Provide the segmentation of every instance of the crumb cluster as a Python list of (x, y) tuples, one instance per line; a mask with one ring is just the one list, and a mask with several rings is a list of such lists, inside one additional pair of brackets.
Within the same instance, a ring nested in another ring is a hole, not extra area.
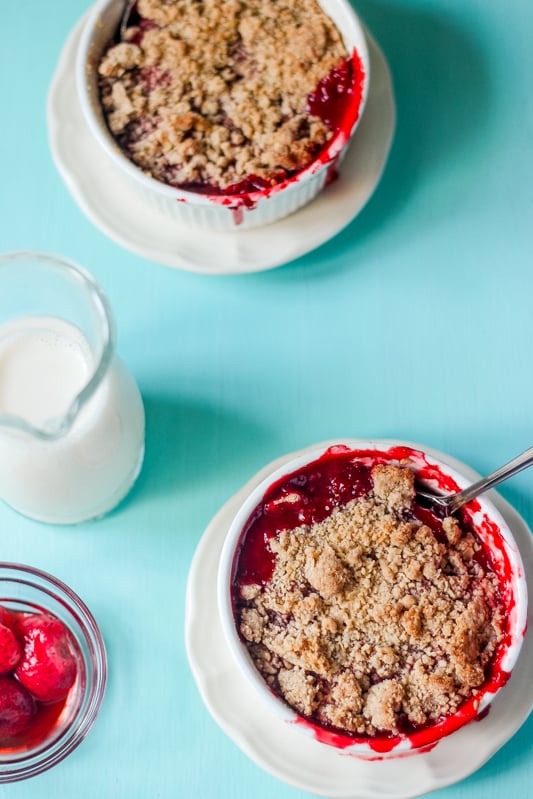
[(336, 509), (322, 522), (280, 532), (269, 544), (276, 557), (273, 576), (265, 586), (241, 584), (237, 606), (238, 626), (255, 663), (272, 689), (301, 714), (353, 734), (373, 736), (378, 733), (400, 734), (406, 729), (435, 722), (454, 713), (483, 684), (486, 668), (503, 636), (505, 622), (496, 575), (483, 566), (483, 559), (476, 556), (482, 545), (452, 517), (443, 520), (443, 540), (439, 541), (431, 529), (413, 516), (414, 474), (407, 467), (377, 464), (372, 471), (373, 491)]
[(314, 0), (144, 0), (138, 0), (139, 24), (128, 27), (125, 40), (108, 48), (98, 66), (101, 100), (109, 128), (128, 157), (152, 177), (173, 185), (207, 185), (225, 189), (253, 175), (275, 184), (281, 175), (303, 168), (314, 159), (333, 133), (324, 122), (306, 112), (307, 97), (322, 79), (348, 56), (337, 28)]

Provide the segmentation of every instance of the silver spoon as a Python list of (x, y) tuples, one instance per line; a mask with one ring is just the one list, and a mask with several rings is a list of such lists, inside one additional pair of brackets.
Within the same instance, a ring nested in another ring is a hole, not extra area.
[(416, 490), (417, 496), (430, 500), (433, 504), (443, 508), (448, 514), (452, 514), (469, 501), (482, 494), (517, 473), (533, 464), (533, 446), (488, 476), (457, 493), (445, 496), (432, 494), (426, 491)]

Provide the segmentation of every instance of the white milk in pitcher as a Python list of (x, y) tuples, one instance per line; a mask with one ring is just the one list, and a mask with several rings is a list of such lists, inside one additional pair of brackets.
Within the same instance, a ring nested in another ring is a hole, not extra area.
[(93, 370), (92, 354), (81, 332), (63, 320), (37, 317), (22, 320), (0, 327), (0, 414), (17, 415), (38, 428), (44, 425), (48, 420), (64, 416), (73, 400), (90, 378)]
[[(119, 360), (114, 356), (107, 372), (93, 394), (77, 415), (71, 427), (56, 440), (42, 440), (25, 432), (0, 424), (0, 497), (23, 514), (42, 521), (56, 523), (72, 523), (102, 515), (113, 507), (125, 496), (139, 472), (144, 450), (144, 412), (140, 395), (134, 380)], [(40, 430), (65, 416), (75, 398), (92, 377), (95, 367), (92, 351), (80, 330), (60, 318), (49, 317), (25, 317), (0, 327), (0, 415), (18, 417)]]

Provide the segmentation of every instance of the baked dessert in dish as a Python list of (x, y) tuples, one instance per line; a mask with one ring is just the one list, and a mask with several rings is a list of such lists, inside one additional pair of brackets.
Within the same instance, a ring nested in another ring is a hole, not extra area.
[[(334, 447), (319, 458), (278, 479), (267, 490), (241, 526), (231, 566), (230, 591), (235, 627), (241, 642), (270, 691), (316, 728), (356, 740), (385, 741), (383, 751), (399, 739), (436, 740), (475, 716), (489, 684), (491, 697), (509, 676), (501, 664), (512, 637), (510, 632), (517, 605), (510, 586), (512, 568), (496, 527), (484, 517), (489, 544), (480, 537), (479, 521), (470, 510), (457, 517), (441, 518), (436, 506), (422, 506), (415, 495), (416, 452), (405, 448), (387, 452), (355, 452), (345, 447)], [(518, 630), (517, 640), (521, 641), (524, 629)], [(434, 738), (424, 732), (436, 730)], [(452, 485), (442, 477), (449, 491)]]
[(242, 195), (279, 185), (311, 164), (341, 128), (347, 106), (361, 103), (365, 73), (357, 52), (349, 53), (336, 26), (315, 0), (237, 0), (196, 2), (192, 0), (139, 0), (122, 40), (111, 44), (101, 56), (98, 67), (100, 97), (107, 125), (125, 155), (147, 175), (170, 186), (205, 194)]
[[(185, 0), (139, 0), (124, 27), (124, 0), (96, 0), (84, 24), (77, 49), (76, 74), (79, 103), (92, 136), (117, 170), (117, 194), (125, 181), (157, 213), (162, 212), (180, 224), (209, 231), (242, 231), (271, 224), (300, 210), (337, 177), (338, 167), (362, 118), (370, 90), (370, 57), (364, 30), (349, 0), (231, 0), (227, 3)], [(315, 73), (316, 63), (322, 63), (324, 70)]]

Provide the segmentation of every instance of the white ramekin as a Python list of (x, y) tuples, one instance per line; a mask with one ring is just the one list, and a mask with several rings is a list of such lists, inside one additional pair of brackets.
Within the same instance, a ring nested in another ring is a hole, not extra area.
[(319, 4), (333, 21), (341, 33), (348, 53), (356, 51), (364, 70), (361, 100), (356, 110), (351, 109), (350, 130), (336, 133), (320, 157), (298, 174), (271, 189), (233, 196), (201, 194), (174, 188), (150, 177), (128, 159), (118, 146), (105, 123), (98, 93), (97, 67), (101, 56), (117, 31), (126, 0), (98, 0), (90, 12), (83, 29), (77, 55), (76, 72), (79, 99), (84, 116), (95, 139), (137, 192), (141, 192), (149, 204), (184, 224), (215, 231), (234, 231), (264, 226), (289, 215), (311, 201), (326, 185), (333, 171), (342, 158), (363, 114), (370, 83), (370, 68), (368, 50), (362, 24), (347, 0), (318, 0)]
[[(324, 744), (337, 748), (364, 759), (394, 757), (427, 750), (439, 741), (482, 714), (505, 684), (517, 660), (526, 631), (527, 611), (527, 588), (523, 564), (517, 545), (507, 524), (492, 502), (484, 496), (467, 505), (470, 522), (490, 555), (502, 587), (502, 597), (508, 612), (508, 630), (495, 658), (488, 677), (475, 696), (462, 705), (455, 714), (429, 727), (401, 737), (360, 738), (326, 730), (313, 722), (300, 716), (272, 692), (255, 666), (246, 646), (241, 639), (235, 622), (232, 597), (232, 584), (236, 559), (244, 527), (270, 487), (322, 457), (332, 447), (317, 445), (274, 471), (250, 492), (236, 514), (228, 531), (220, 557), (217, 586), (219, 613), (225, 638), (236, 664), (262, 700), (282, 719)], [(407, 446), (378, 441), (345, 440), (335, 445), (359, 453), (358, 460), (373, 464), (377, 453), (384, 453), (386, 461), (407, 463), (427, 485), (450, 492), (466, 487), (472, 482), (459, 472), (433, 456)]]

